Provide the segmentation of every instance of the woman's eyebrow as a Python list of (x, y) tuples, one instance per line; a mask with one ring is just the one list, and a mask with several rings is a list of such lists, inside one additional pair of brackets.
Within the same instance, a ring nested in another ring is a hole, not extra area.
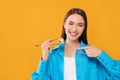
[(67, 21), (73, 23), (75, 22), (72, 21)]
[(77, 23), (80, 24), (85, 24), (81, 22), (82, 23)]
[[(76, 23), (80, 25), (81, 24), (85, 24), (82, 22), (78, 22), (80, 23)], [(74, 23), (76, 22), (70, 21), (67, 22)]]

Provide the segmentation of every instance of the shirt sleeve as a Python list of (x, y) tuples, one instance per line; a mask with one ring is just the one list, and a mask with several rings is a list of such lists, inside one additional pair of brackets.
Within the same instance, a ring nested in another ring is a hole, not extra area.
[(47, 65), (48, 61), (45, 61), (41, 59), (39, 63), (37, 71), (32, 73), (31, 78), (31, 80), (50, 80), (48, 75), (46, 74), (47, 70)]
[(101, 64), (104, 64), (102, 65), (106, 68), (107, 72), (106, 70), (107, 80), (120, 80), (120, 60), (114, 60), (104, 51), (100, 52), (102, 53), (96, 58), (100, 61)]
[(40, 59), (40, 62), (39, 62), (37, 71), (33, 72), (31, 76), (31, 80), (51, 80), (51, 65), (50, 64), (52, 59), (51, 55), (52, 51), (49, 53), (48, 60), (44, 60)]

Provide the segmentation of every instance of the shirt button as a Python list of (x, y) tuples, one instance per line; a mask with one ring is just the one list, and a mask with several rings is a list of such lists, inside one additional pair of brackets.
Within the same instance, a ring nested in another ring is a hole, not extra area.
[(80, 76), (76, 77), (78, 78), (78, 80), (80, 79)]
[(109, 76), (111, 76), (110, 72), (108, 75)]
[(79, 64), (76, 65), (79, 66)]
[(106, 63), (105, 63), (106, 65), (108, 64)]
[(82, 54), (79, 54), (79, 58), (81, 55)]
[(104, 58), (102, 61), (104, 62)]

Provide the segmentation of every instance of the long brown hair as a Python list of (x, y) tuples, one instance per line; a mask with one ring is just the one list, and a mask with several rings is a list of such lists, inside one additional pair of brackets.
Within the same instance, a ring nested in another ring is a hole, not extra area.
[(81, 39), (84, 43), (88, 44), (87, 37), (87, 17), (85, 11), (79, 8), (73, 8), (69, 10), (66, 14), (64, 18), (64, 20), (62, 30), (61, 37), (65, 39), (63, 40), (66, 40), (66, 35), (64, 27), (64, 25), (68, 17), (73, 14), (77, 14), (82, 16), (85, 22), (85, 28), (82, 34), (79, 38), (79, 42)]

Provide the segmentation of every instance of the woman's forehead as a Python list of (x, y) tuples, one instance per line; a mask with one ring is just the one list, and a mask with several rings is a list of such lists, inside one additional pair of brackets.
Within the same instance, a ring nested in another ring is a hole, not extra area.
[(75, 22), (80, 23), (84, 23), (84, 20), (82, 16), (78, 14), (73, 14), (69, 16), (66, 21), (69, 22)]

